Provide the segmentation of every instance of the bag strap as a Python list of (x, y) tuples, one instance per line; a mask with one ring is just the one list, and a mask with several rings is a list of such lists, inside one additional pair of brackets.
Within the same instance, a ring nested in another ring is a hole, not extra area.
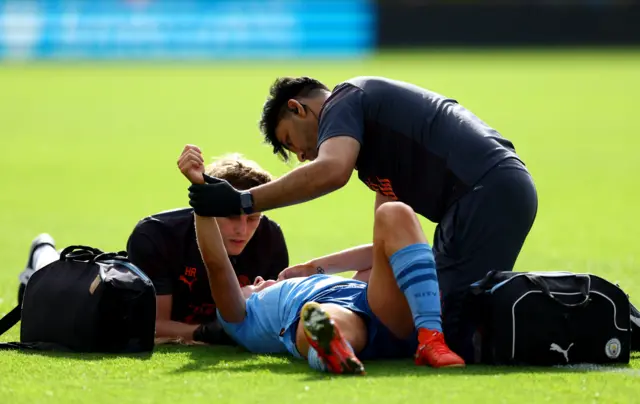
[(23, 348), (21, 342), (2, 342), (4, 343), (0, 343), (0, 350), (19, 350)]
[(566, 307), (582, 307), (586, 305), (590, 300), (590, 278), (587, 276), (577, 276), (575, 277), (581, 281), (580, 288), (580, 292), (583, 298), (583, 300), (575, 304), (571, 304), (563, 302), (551, 293), (550, 289), (546, 282), (544, 278), (538, 275), (529, 273), (525, 275), (526, 280), (527, 279), (535, 285), (539, 287), (542, 292), (553, 300), (562, 305)]
[(4, 334), (16, 324), (20, 321), (21, 317), (21, 306), (17, 305), (8, 313), (2, 318), (0, 320), (0, 335)]
[(11, 350), (34, 351), (48, 351), (71, 352), (75, 352), (67, 347), (55, 343), (41, 342), (4, 342), (0, 344), (0, 350)]

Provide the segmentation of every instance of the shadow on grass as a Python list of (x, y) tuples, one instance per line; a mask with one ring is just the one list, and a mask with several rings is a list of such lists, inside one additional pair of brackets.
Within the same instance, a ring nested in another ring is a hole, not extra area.
[[(171, 373), (206, 372), (223, 373), (250, 373), (258, 371), (265, 371), (276, 374), (293, 375), (300, 375), (303, 381), (325, 380), (335, 377), (356, 377), (354, 376), (340, 376), (317, 372), (310, 369), (305, 360), (297, 359), (287, 355), (257, 355), (248, 352), (239, 347), (212, 346), (157, 345), (152, 353), (113, 354), (93, 353), (80, 353), (53, 351), (23, 350), (17, 351), (26, 356), (33, 356), (82, 361), (96, 361), (124, 359), (131, 359), (144, 361), (152, 359), (154, 355), (188, 354), (189, 359), (186, 364)], [(490, 376), (524, 374), (552, 374), (601, 373), (619, 373), (640, 376), (640, 369), (635, 369), (628, 365), (574, 365), (562, 367), (528, 367), (472, 365), (464, 368), (448, 369), (435, 369), (428, 367), (414, 365), (411, 357), (403, 360), (364, 361), (367, 377), (379, 378), (403, 376), (427, 377), (444, 375), (451, 376)], [(633, 353), (631, 359), (636, 360), (640, 359), (640, 353)]]
[(98, 361), (120, 359), (150, 360), (153, 356), (153, 352), (127, 353), (84, 353), (67, 351), (55, 350), (25, 349), (8, 349), (6, 350), (0, 350), (0, 352), (18, 352), (26, 356), (33, 357), (62, 358), (71, 360), (86, 361)]
[(169, 354), (173, 353), (188, 354), (190, 360), (183, 366), (171, 372), (176, 373), (199, 372), (236, 372), (249, 373), (257, 371), (267, 371), (278, 374), (303, 374), (309, 371), (308, 362), (294, 358), (289, 355), (258, 355), (250, 353), (239, 347), (221, 346), (196, 346), (164, 345), (156, 348), (156, 352)]
[[(324, 380), (337, 376), (311, 370), (308, 366), (306, 360), (297, 359), (287, 355), (256, 355), (247, 352), (238, 347), (184, 346), (164, 346), (156, 348), (156, 352), (169, 353), (187, 353), (190, 357), (190, 362), (172, 372), (175, 373), (198, 372), (235, 372), (250, 373), (256, 371), (266, 371), (276, 374), (298, 375), (307, 376), (302, 379), (307, 381)], [(457, 376), (490, 376), (520, 374), (570, 374), (596, 372), (625, 373), (640, 376), (640, 369), (635, 369), (628, 365), (575, 365), (559, 367), (529, 367), (473, 365), (464, 368), (438, 369), (421, 366), (415, 366), (411, 357), (404, 360), (368, 361), (364, 363), (368, 377), (421, 376), (419, 377), (444, 375)], [(634, 353), (631, 360), (640, 359), (640, 353)], [(277, 360), (264, 360), (264, 358), (274, 358)]]

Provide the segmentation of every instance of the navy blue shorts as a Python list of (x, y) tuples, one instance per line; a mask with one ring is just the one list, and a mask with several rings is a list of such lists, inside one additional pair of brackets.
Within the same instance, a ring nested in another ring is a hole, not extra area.
[(436, 228), (433, 248), (441, 293), (442, 305), (443, 331), (449, 347), (470, 363), (473, 357), (472, 335), (473, 329), (464, 318), (463, 303), (468, 292), (469, 285), (481, 279), (491, 270), (511, 271), (536, 217), (538, 205), (537, 192), (531, 176), (523, 163), (516, 159), (509, 159), (500, 163), (486, 174), (473, 188), (450, 207)]
[(363, 350), (357, 354), (358, 358), (362, 360), (379, 359), (389, 359), (412, 358), (418, 346), (417, 332), (405, 340), (397, 338), (376, 316), (372, 311), (367, 300), (367, 295), (368, 285), (364, 283), (360, 284), (340, 285), (329, 289), (315, 296), (312, 300), (318, 303), (329, 303), (338, 305), (356, 313), (364, 320), (367, 328), (367, 343)]

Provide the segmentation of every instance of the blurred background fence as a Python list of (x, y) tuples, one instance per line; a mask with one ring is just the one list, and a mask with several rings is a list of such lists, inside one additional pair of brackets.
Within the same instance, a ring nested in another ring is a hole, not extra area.
[(439, 46), (462, 46), (466, 47), (540, 45), (640, 45), (640, 1), (600, 0), (569, 1), (555, 0), (529, 2), (502, 0), (377, 0), (151, 0), (95, 0), (91, 1), (51, 0), (0, 0), (0, 59), (18, 60), (47, 59), (95, 60), (118, 59), (166, 59), (189, 60), (328, 58), (361, 58), (380, 49)]

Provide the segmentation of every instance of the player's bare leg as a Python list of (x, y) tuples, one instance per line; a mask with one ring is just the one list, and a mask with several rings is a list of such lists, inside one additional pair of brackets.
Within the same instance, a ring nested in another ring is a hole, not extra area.
[(419, 345), (415, 358), (416, 363), (420, 365), (426, 364), (436, 367), (464, 366), (464, 361), (447, 346), (442, 333), (440, 312), (440, 299), (434, 258), (415, 213), (408, 205), (397, 202), (388, 202), (378, 208), (375, 215), (374, 234), (374, 255), (367, 296), (370, 307), (374, 313), (398, 338), (406, 339), (418, 328)]
[(327, 371), (331, 373), (346, 374), (365, 374), (365, 369), (355, 353), (361, 351), (367, 343), (367, 332), (365, 323), (357, 314), (343, 307), (332, 304), (319, 304), (315, 302), (309, 302), (303, 306), (300, 316), (296, 337), (297, 350), (308, 359), (310, 365), (317, 370)]
[(357, 272), (353, 275), (352, 279), (359, 280), (368, 283), (370, 277), (371, 271), (370, 267), (369, 269), (363, 270)]

